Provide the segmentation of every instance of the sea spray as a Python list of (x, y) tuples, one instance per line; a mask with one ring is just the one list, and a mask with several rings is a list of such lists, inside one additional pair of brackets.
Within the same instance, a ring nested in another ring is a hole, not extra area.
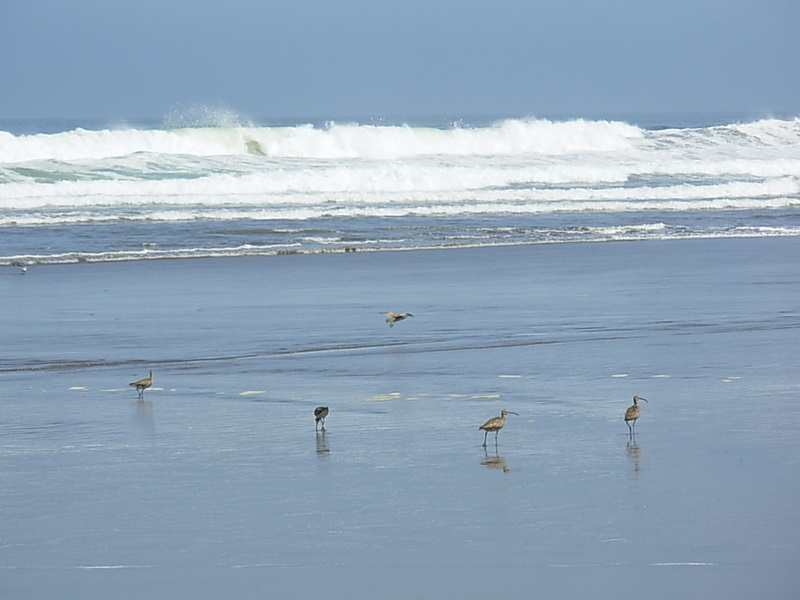
[[(563, 241), (750, 235), (800, 235), (797, 213), (800, 202), (800, 121), (772, 119), (724, 125), (646, 128), (619, 121), (509, 119), (478, 125), (339, 123), (258, 126), (224, 110), (208, 110), (171, 119), (171, 126), (107, 129), (72, 128), (60, 132), (21, 134), (0, 131), (0, 263), (22, 255), (44, 262), (83, 253), (95, 260), (158, 256), (233, 255), (276, 250), (315, 251), (346, 248), (385, 249)], [(275, 236), (250, 233), (277, 230), (302, 233)]]

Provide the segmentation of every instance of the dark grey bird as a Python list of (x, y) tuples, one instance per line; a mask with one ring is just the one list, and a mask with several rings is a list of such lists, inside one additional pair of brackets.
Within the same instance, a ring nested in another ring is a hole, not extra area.
[(402, 313), (386, 312), (382, 312), (382, 314), (387, 316), (386, 322), (391, 328), (397, 322), (404, 320), (409, 317), (414, 317), (414, 315), (410, 313)]
[(153, 372), (154, 371), (150, 370), (149, 377), (141, 379), (137, 381), (130, 383), (128, 386), (135, 387), (138, 393), (140, 400), (143, 396), (144, 390), (152, 386), (153, 380)]
[(26, 263), (19, 261), (15, 261), (10, 264), (12, 265), (19, 268), (21, 274), (25, 274), (26, 273), (28, 268)]
[(324, 425), (325, 419), (329, 413), (329, 408), (325, 406), (320, 406), (314, 409), (315, 423), (315, 430), (317, 430), (321, 421), (323, 432), (325, 429)]
[(497, 437), (500, 430), (504, 427), (507, 414), (513, 414), (519, 416), (518, 413), (502, 409), (500, 417), (496, 417), (489, 420), (481, 426), (480, 425), (479, 430), (484, 430), (485, 432), (483, 447), (487, 447), (487, 437), (489, 432), (496, 432), (495, 442), (497, 445)]
[(635, 431), (635, 426), (636, 420), (641, 416), (641, 408), (638, 404), (639, 400), (647, 402), (647, 400), (638, 396), (633, 396), (633, 405), (627, 408), (625, 413), (624, 420), (628, 426), (630, 435), (632, 435)]

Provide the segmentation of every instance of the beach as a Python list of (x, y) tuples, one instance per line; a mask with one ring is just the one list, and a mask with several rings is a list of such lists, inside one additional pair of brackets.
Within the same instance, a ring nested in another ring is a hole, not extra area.
[[(4, 339), (0, 365), (0, 595), (4, 598), (273, 598), (384, 599), (419, 598), (793, 598), (800, 583), (800, 517), (796, 500), (800, 491), (800, 237), (763, 237), (623, 242), (567, 243), (428, 250), (331, 253), (34, 265), (23, 275), (8, 267), (0, 272), (0, 324)], [(634, 394), (647, 398), (632, 438), (622, 417)], [(477, 428), (504, 409), (514, 411), (495, 441)], [(129, 384), (152, 371), (156, 379), (140, 401)], [(315, 432), (313, 409), (330, 406), (324, 432)], [(410, 312), (413, 316), (389, 328), (381, 311)]]

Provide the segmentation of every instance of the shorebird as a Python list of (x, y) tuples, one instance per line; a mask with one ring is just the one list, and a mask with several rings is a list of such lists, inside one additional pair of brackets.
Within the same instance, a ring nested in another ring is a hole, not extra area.
[(519, 416), (518, 413), (512, 412), (513, 411), (501, 410), (501, 417), (496, 417), (489, 420), (481, 426), (480, 425), (479, 430), (484, 430), (485, 432), (483, 447), (486, 447), (488, 433), (493, 431), (496, 434), (495, 441), (497, 445), (497, 437), (499, 433), (499, 430), (503, 428), (505, 424), (507, 414), (513, 414)]
[(143, 394), (145, 389), (151, 387), (153, 380), (153, 372), (154, 371), (150, 370), (149, 377), (130, 383), (129, 386), (136, 388), (140, 399), (143, 398)]
[(324, 406), (320, 406), (314, 409), (315, 423), (315, 431), (319, 427), (319, 423), (322, 422), (322, 429), (324, 432), (325, 428), (324, 425), (325, 419), (329, 413), (329, 408)]
[(386, 322), (389, 323), (390, 328), (397, 322), (401, 321), (409, 317), (414, 317), (414, 315), (410, 313), (403, 313), (385, 312), (380, 313), (387, 316)]
[[(641, 412), (641, 408), (638, 404), (638, 401), (642, 400), (647, 402), (647, 400), (638, 396), (633, 396), (633, 405), (627, 408), (625, 413), (624, 420), (628, 426), (630, 435), (633, 435), (635, 428), (635, 422), (640, 416)], [(633, 422), (633, 426), (631, 425), (631, 421)]]
[(19, 267), (21, 275), (26, 273), (28, 268), (26, 264), (23, 262), (19, 261), (15, 261), (11, 263), (11, 266)]

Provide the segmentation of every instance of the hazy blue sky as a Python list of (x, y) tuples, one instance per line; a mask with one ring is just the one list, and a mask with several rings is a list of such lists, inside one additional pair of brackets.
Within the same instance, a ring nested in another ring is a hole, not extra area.
[(3, 0), (0, 4), (0, 118), (56, 117), (157, 118), (190, 105), (223, 106), (252, 119), (359, 116), (590, 115), (640, 112), (735, 111), (800, 114), (800, 2), (796, 0), (405, 0), (398, 2), (375, 0), (113, 0)]

